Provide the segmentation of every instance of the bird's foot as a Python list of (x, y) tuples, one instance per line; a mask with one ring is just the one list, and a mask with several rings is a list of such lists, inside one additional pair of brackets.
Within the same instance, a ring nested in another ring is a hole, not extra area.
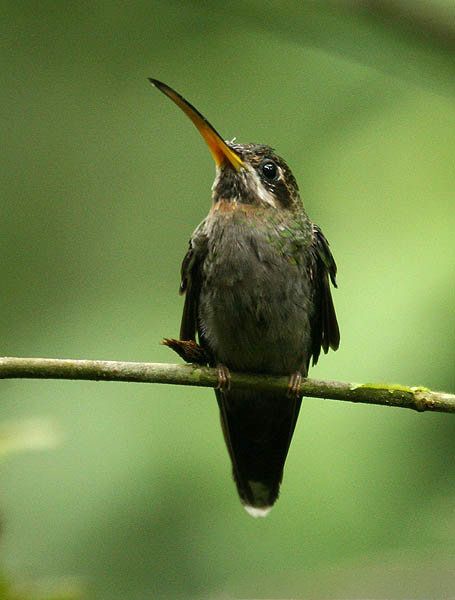
[(193, 340), (181, 340), (164, 338), (161, 343), (176, 352), (185, 362), (205, 365), (209, 362), (205, 350)]
[(218, 364), (217, 366), (218, 384), (216, 388), (222, 392), (229, 391), (231, 383), (231, 377), (229, 369), (223, 364)]
[(287, 392), (287, 396), (290, 398), (300, 399), (302, 395), (301, 390), (301, 385), (304, 378), (299, 370), (291, 375), (289, 379)]

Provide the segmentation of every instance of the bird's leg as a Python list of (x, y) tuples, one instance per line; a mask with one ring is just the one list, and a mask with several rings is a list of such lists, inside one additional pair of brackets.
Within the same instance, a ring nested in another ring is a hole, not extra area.
[(222, 392), (229, 391), (231, 383), (231, 378), (229, 370), (225, 365), (219, 363), (217, 366), (218, 384), (216, 388)]
[(301, 384), (304, 378), (301, 371), (297, 371), (290, 376), (288, 384), (287, 395), (289, 398), (293, 398), (298, 399), (302, 397), (301, 390)]
[(185, 362), (206, 365), (208, 364), (209, 360), (205, 351), (202, 347), (193, 340), (181, 340), (164, 338), (161, 343), (176, 352)]
[[(212, 362), (204, 348), (198, 344), (193, 340), (179, 340), (171, 338), (164, 338), (161, 343), (174, 351), (186, 362), (196, 364), (206, 365)], [(222, 392), (229, 391), (230, 387), (231, 378), (229, 370), (224, 364), (217, 364), (216, 370), (217, 368), (218, 383), (216, 388)]]

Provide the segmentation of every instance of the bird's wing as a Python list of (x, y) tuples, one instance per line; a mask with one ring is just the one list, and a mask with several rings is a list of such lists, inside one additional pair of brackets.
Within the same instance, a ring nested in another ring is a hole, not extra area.
[(313, 365), (317, 363), (321, 349), (321, 347), (326, 354), (331, 347), (334, 351), (338, 349), (340, 340), (340, 334), (330, 288), (329, 278), (334, 287), (337, 287), (336, 280), (336, 275), (337, 269), (335, 261), (331, 253), (328, 242), (321, 230), (317, 225), (313, 225), (313, 229), (312, 252), (314, 260), (312, 266), (313, 270), (312, 274), (315, 286), (315, 312), (312, 325), (312, 335), (313, 343), (312, 347)]
[(203, 222), (197, 229), (190, 240), (188, 250), (183, 260), (181, 268), (181, 281), (179, 290), (180, 294), (185, 294), (185, 300), (181, 324), (180, 335), (181, 340), (195, 340), (198, 327), (198, 309), (201, 286), (202, 274), (202, 267), (206, 252), (206, 240), (202, 230)]

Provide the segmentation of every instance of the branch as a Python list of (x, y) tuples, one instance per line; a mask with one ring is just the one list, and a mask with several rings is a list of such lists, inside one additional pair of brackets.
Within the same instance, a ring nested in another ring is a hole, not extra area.
[[(25, 358), (5, 357), (0, 359), (0, 379), (19, 378), (119, 381), (127, 382), (158, 383), (208, 387), (216, 387), (218, 383), (218, 375), (216, 369), (195, 365), (187, 365), (110, 361), (37, 358)], [(372, 384), (354, 384), (336, 381), (323, 381), (312, 379), (307, 379), (302, 382), (301, 389), (302, 395), (320, 398), (408, 408), (420, 411), (455, 412), (455, 395), (442, 392), (435, 392), (423, 387), (408, 387), (400, 385)], [(231, 373), (231, 385), (232, 389), (251, 388), (267, 391), (287, 391), (289, 377), (251, 374), (245, 373)]]

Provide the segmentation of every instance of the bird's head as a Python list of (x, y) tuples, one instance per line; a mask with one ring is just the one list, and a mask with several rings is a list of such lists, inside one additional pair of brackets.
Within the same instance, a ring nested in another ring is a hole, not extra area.
[(301, 206), (301, 202), (297, 183), (291, 171), (284, 160), (276, 154), (270, 146), (256, 144), (238, 144), (233, 142), (225, 141), (203, 115), (183, 97), (167, 85), (155, 79), (149, 81), (172, 100), (192, 121), (206, 142), (215, 161), (216, 167), (216, 176), (212, 189), (212, 199), (215, 204), (221, 201), (226, 202), (234, 202), (278, 210), (285, 209), (293, 209)]

